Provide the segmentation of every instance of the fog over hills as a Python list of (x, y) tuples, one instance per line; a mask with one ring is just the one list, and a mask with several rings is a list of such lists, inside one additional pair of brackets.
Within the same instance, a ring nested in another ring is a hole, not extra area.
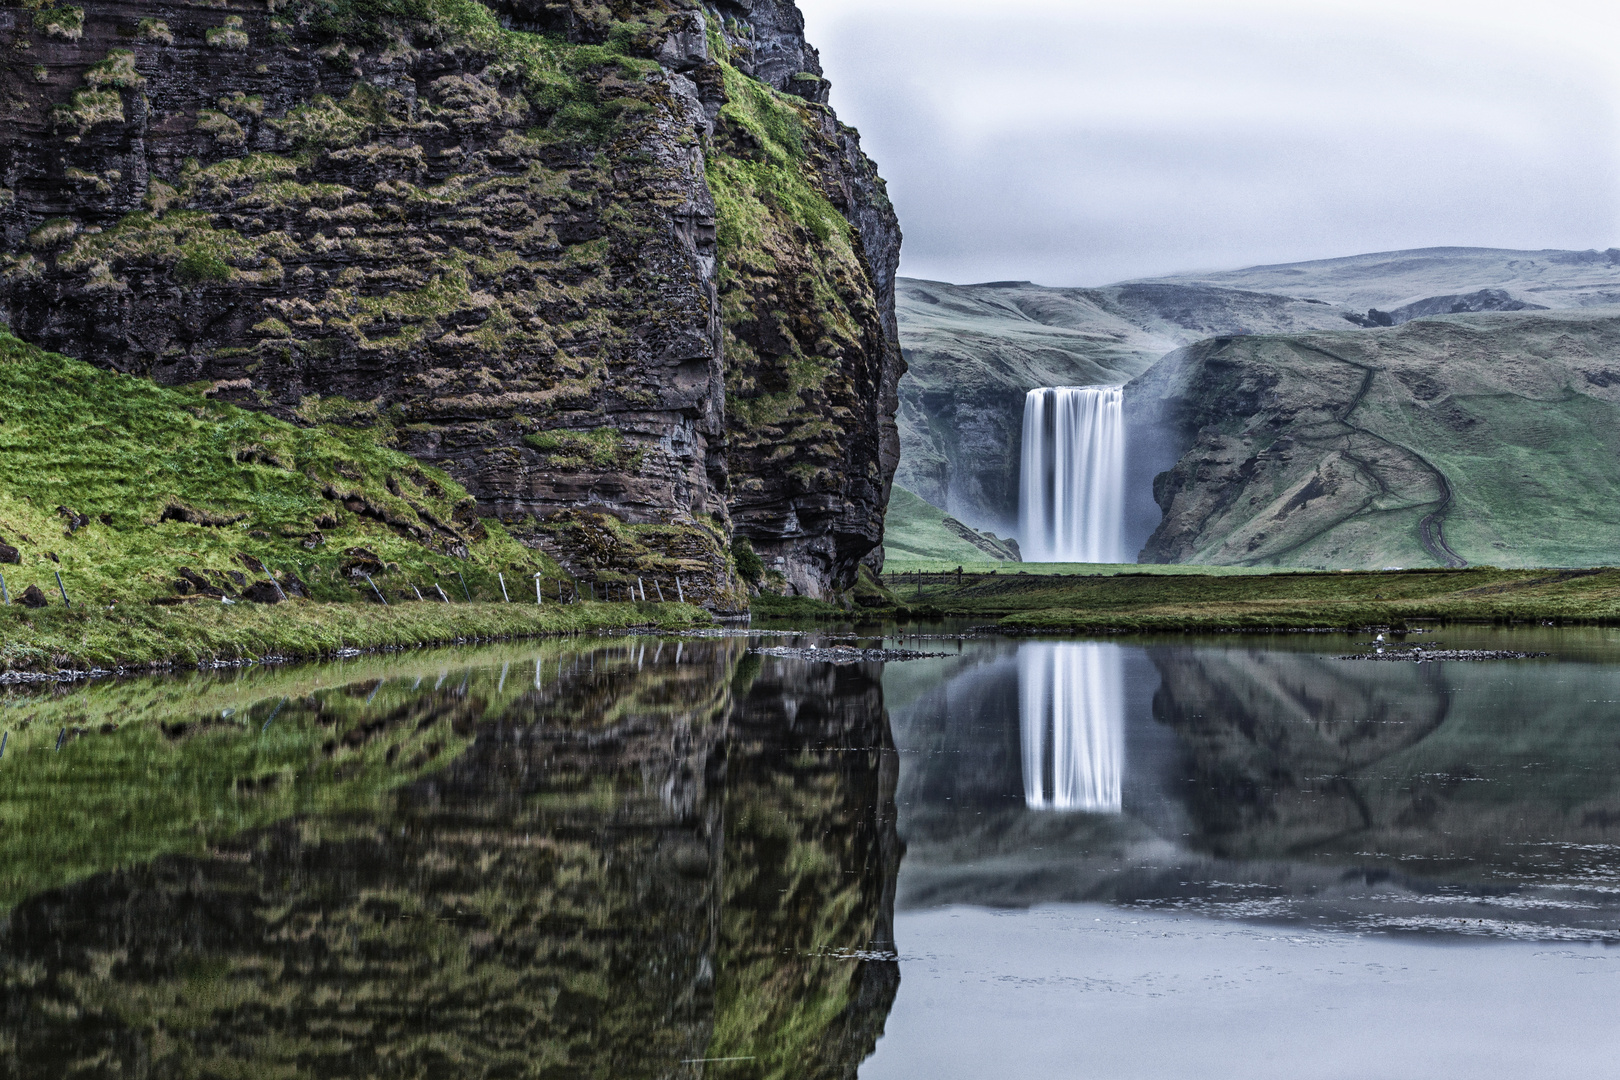
[[(901, 278), (897, 300), (902, 342), (911, 371), (901, 382), (900, 428), (903, 458), (895, 482), (976, 528), (1011, 534), (1016, 527), (1023, 398), (1037, 386), (1129, 383), (1169, 353), (1208, 339), (1250, 336), (1358, 335), (1437, 316), (1462, 323), (1479, 322), (1479, 334), (1451, 340), (1425, 364), (1425, 407), (1411, 415), (1420, 426), (1442, 415), (1431, 406), (1452, 398), (1451, 379), (1465, 369), (1448, 361), (1447, 351), (1463, 340), (1470, 358), (1491, 364), (1506, 361), (1524, 372), (1602, 353), (1608, 343), (1606, 312), (1535, 331), (1522, 322), (1557, 309), (1620, 309), (1620, 252), (1433, 248), (1210, 273), (1184, 274), (1094, 288), (1049, 288), (1022, 281), (956, 285)], [(1176, 431), (1144, 475), (1132, 476), (1137, 495), (1129, 539), (1135, 550), (1159, 524), (1159, 508), (1147, 493), (1153, 476), (1190, 448), (1196, 432)], [(1156, 558), (1296, 561), (1267, 546), (1249, 558), (1220, 539), (1220, 514), (1194, 528), (1199, 541), (1154, 545)], [(1421, 564), (1428, 548), (1413, 537), (1309, 548), (1311, 560), (1382, 558), (1400, 552)], [(1494, 562), (1518, 563), (1510, 543), (1493, 532), (1488, 553)], [(1536, 414), (1563, 408), (1537, 374)], [(1561, 561), (1583, 562), (1582, 544), (1556, 546)], [(1482, 433), (1473, 433), (1473, 461), (1478, 465)], [(1511, 381), (1486, 393), (1515, 394)], [(1564, 396), (1586, 398), (1584, 383)], [(1490, 516), (1490, 508), (1476, 500), (1475, 512)], [(1217, 504), (1232, 493), (1209, 492)], [(1247, 492), (1260, 506), (1273, 501)]]

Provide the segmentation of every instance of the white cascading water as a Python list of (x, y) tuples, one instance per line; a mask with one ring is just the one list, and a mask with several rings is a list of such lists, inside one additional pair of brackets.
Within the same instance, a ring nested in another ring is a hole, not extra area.
[(1084, 643), (1027, 643), (1019, 649), (1019, 708), (1025, 801), (1029, 809), (1119, 813), (1122, 809), (1124, 680), (1123, 654), (1117, 645)]
[(1022, 470), (1019, 508), (1021, 553), (1025, 562), (1125, 563), (1123, 531), (1124, 507), (1124, 443), (1123, 392), (1121, 387), (1060, 387), (1031, 390), (1026, 397), (1022, 442)]

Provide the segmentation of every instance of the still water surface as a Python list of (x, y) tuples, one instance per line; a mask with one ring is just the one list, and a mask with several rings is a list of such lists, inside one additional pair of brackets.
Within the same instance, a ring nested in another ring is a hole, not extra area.
[(901, 664), (841, 666), (751, 653), (751, 645), (828, 644), (828, 637), (581, 640), (0, 696), (0, 1077), (182, 1077), (1521, 1077), (1616, 1074), (1620, 1025), (1620, 633), (1445, 629), (1444, 647), (1548, 651), (1542, 660), (1419, 664), (1340, 660), (1357, 640), (1323, 635), (1098, 641), (977, 640), (938, 626), (903, 643), (947, 656)]

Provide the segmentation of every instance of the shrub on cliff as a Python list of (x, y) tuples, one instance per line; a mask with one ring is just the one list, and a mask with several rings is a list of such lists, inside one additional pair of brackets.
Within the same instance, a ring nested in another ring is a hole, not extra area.
[(757, 585), (764, 572), (764, 565), (746, 537), (738, 536), (732, 541), (731, 552), (739, 576), (750, 585)]

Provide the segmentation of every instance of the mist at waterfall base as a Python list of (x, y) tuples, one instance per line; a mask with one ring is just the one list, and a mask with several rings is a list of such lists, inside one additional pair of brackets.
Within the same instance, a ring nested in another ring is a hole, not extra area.
[(1031, 390), (1026, 397), (1023, 427), (1019, 511), (1020, 547), (1025, 562), (1119, 563), (1127, 561), (1124, 528), (1126, 494), (1125, 435), (1122, 386), (1108, 387), (1053, 387)]

